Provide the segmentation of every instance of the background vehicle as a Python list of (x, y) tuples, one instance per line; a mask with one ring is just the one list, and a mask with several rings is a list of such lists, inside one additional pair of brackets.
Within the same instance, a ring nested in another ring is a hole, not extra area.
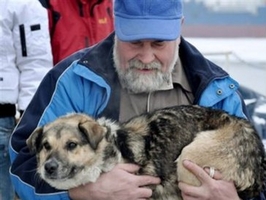
[(240, 92), (242, 95), (247, 106), (248, 113), (251, 120), (259, 134), (263, 141), (266, 149), (266, 97), (263, 95), (249, 88), (242, 86), (240, 88)]

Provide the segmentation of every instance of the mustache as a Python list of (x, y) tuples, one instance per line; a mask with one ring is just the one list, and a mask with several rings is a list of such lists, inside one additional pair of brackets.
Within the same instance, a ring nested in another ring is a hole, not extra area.
[(140, 61), (141, 60), (134, 59), (132, 60), (130, 60), (128, 64), (129, 65), (128, 69), (142, 69), (146, 70), (144, 69), (149, 70), (151, 69), (156, 70), (160, 70), (162, 67), (161, 63), (157, 61), (154, 61), (150, 63), (146, 64)]

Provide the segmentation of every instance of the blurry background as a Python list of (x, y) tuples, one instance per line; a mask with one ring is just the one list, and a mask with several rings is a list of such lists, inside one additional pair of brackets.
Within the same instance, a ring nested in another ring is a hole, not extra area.
[(266, 95), (266, 0), (184, 0), (184, 10), (185, 22), (183, 27), (182, 34), (203, 53), (210, 59), (224, 68), (235, 78), (242, 84), (259, 92)]
[(244, 95), (245, 101), (252, 116), (252, 119), (264, 140), (266, 145), (266, 98), (263, 96), (266, 96), (266, 0), (184, 0), (184, 13), (185, 19), (182, 31), (182, 35), (191, 43), (195, 46), (209, 59), (223, 68), (244, 87), (242, 91)]

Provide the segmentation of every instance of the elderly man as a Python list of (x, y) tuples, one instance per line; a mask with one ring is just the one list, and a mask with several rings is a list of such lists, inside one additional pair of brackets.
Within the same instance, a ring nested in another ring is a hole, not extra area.
[[(152, 194), (152, 190), (144, 186), (152, 184), (157, 184), (161, 181), (157, 177), (135, 175), (140, 167), (132, 164), (120, 164), (108, 173), (103, 173), (95, 183), (89, 183), (65, 192), (56, 190), (40, 180), (36, 176), (36, 158), (30, 154), (26, 146), (25, 141), (34, 129), (70, 112), (80, 112), (88, 114), (96, 118), (103, 116), (115, 120), (124, 121), (136, 115), (156, 109), (175, 105), (188, 104), (196, 104), (223, 110), (240, 117), (245, 117), (245, 107), (241, 98), (238, 93), (238, 83), (219, 67), (206, 59), (190, 44), (181, 35), (181, 26), (183, 19), (181, 0), (143, 0), (139, 1), (127, 0), (115, 0), (115, 32), (98, 44), (90, 48), (80, 51), (69, 57), (58, 65), (46, 76), (11, 139), (11, 149), (12, 161), (11, 176), (15, 187), (21, 199), (94, 199), (123, 200), (148, 199)], [(204, 170), (193, 163), (187, 161), (183, 164), (196, 175), (203, 184), (199, 187), (194, 187), (181, 183), (177, 183), (182, 192), (183, 198), (187, 200), (199, 199), (232, 200), (239, 200), (234, 183), (221, 180), (222, 175), (216, 171), (212, 179)]]

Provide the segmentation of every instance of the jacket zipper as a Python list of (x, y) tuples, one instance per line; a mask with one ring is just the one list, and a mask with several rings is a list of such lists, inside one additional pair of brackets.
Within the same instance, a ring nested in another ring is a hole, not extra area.
[(27, 56), (27, 49), (26, 44), (25, 29), (24, 24), (20, 24), (22, 25), (19, 25), (19, 29), (20, 35), (21, 46), (22, 56), (25, 57)]

